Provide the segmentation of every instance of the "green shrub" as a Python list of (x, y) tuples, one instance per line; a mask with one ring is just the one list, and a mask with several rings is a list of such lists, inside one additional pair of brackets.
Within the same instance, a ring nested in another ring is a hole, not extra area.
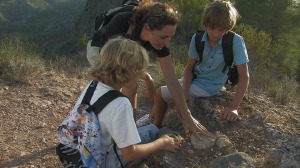
[(202, 23), (202, 19), (204, 10), (204, 8), (207, 4), (207, 0), (199, 0), (195, 1), (187, 0), (171, 0), (167, 2), (173, 5), (176, 9), (178, 9), (179, 13), (181, 16), (176, 33), (173, 41), (179, 44), (184, 44), (189, 43), (192, 36), (198, 29), (203, 29)]
[(279, 47), (271, 42), (271, 35), (262, 31), (258, 32), (254, 29), (249, 26), (244, 24), (241, 24), (236, 27), (235, 31), (243, 36), (245, 42), (249, 57), (249, 64), (250, 82), (249, 89), (254, 88), (266, 92), (269, 96), (273, 97), (276, 102), (283, 104), (285, 104), (295, 99), (297, 96), (299, 86), (295, 79), (283, 73), (283, 67), (277, 64), (276, 60), (274, 59), (278, 52)]
[(38, 49), (36, 45), (28, 43), (28, 41), (24, 38), (11, 35), (3, 38), (0, 44), (0, 67), (2, 72), (1, 79), (6, 80), (10, 80), (23, 81), (35, 76), (41, 73), (45, 70), (45, 63), (38, 51)]
[(269, 85), (271, 86), (267, 88), (267, 91), (268, 95), (274, 97), (274, 100), (279, 103), (282, 104), (288, 104), (286, 103), (297, 101), (299, 90), (298, 92), (299, 86), (299, 85), (296, 80), (287, 76), (282, 77), (284, 78), (279, 78), (275, 79), (273, 85)]
[(88, 65), (89, 67), (89, 63), (87, 61), (86, 57), (82, 57), (81, 55), (74, 55), (71, 57), (70, 58), (68, 57), (57, 55), (52, 55), (47, 61), (47, 67), (52, 71), (54, 71), (62, 75), (71, 76), (69, 77), (83, 78), (85, 74), (85, 70)]
[(251, 69), (264, 68), (273, 68), (277, 65), (275, 64), (277, 63), (273, 62), (273, 58), (278, 51), (277, 50), (272, 44), (271, 41), (271, 36), (263, 31), (257, 32), (257, 30), (248, 25), (243, 24), (239, 24), (241, 25), (236, 26), (234, 30), (238, 33), (244, 38), (245, 42), (245, 43), (249, 57), (250, 62), (249, 64)]
[[(172, 65), (173, 67), (176, 75), (178, 79), (182, 77), (184, 72), (185, 67), (188, 59), (188, 45), (183, 45), (173, 44), (170, 46)], [(155, 83), (158, 87), (164, 85), (166, 85), (166, 83), (163, 77), (160, 66), (158, 61), (154, 60), (153, 59), (153, 63), (151, 66), (150, 73), (154, 79)]]

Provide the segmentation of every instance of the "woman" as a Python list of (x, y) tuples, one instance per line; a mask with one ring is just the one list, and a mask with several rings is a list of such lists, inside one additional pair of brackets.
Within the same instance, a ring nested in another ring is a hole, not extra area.
[[(133, 12), (123, 12), (119, 13), (112, 18), (109, 23), (104, 26), (94, 34), (93, 39), (89, 42), (87, 56), (90, 63), (93, 64), (99, 53), (99, 48), (105, 44), (108, 39), (115, 35), (123, 35), (133, 40), (138, 41), (140, 45), (141, 45), (149, 51), (153, 51), (157, 55), (160, 66), (166, 83), (181, 115), (182, 123), (186, 133), (192, 133), (197, 137), (199, 137), (198, 131), (208, 135), (210, 133), (196, 120), (192, 116), (188, 108), (180, 85), (175, 74), (171, 61), (171, 56), (168, 48), (171, 38), (175, 33), (179, 19), (178, 14), (173, 8), (166, 4), (149, 0), (143, 0)], [(131, 87), (123, 87), (122, 91), (130, 100), (135, 111), (137, 104), (137, 84)], [(144, 77), (148, 92), (148, 97), (152, 97), (155, 93), (155, 89), (153, 80), (149, 74)]]

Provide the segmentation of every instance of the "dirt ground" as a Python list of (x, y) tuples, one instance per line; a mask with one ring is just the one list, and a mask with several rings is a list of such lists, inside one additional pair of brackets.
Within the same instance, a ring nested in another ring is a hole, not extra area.
[[(55, 146), (58, 142), (56, 131), (57, 127), (72, 107), (82, 90), (89, 81), (85, 79), (70, 78), (62, 75), (58, 75), (54, 73), (42, 74), (38, 77), (28, 82), (0, 82), (0, 163), (0, 167), (17, 167), (21, 168), (34, 167), (45, 167), (49, 168), (56, 167), (62, 167), (55, 153)], [(296, 104), (291, 104), (287, 106), (274, 104), (271, 99), (263, 95), (250, 95), (250, 99), (242, 102), (240, 111), (244, 111), (241, 114), (241, 120), (231, 126), (231, 130), (227, 130), (227, 136), (235, 145), (238, 151), (244, 152), (250, 155), (254, 159), (256, 167), (265, 167), (264, 162), (264, 158), (268, 150), (277, 147), (282, 141), (274, 138), (266, 128), (266, 125), (270, 125), (282, 134), (293, 135), (299, 135), (300, 131), (300, 117), (299, 106)], [(193, 148), (190, 144), (187, 138), (181, 150), (181, 156), (178, 161), (181, 167), (207, 167), (210, 161), (219, 156), (216, 154), (206, 153)], [(144, 114), (150, 112), (152, 105), (152, 101), (144, 98), (139, 98), (139, 111)], [(262, 114), (261, 119), (257, 119), (258, 113)], [(160, 167), (157, 165), (147, 165), (150, 167)], [(156, 164), (153, 162), (147, 162), (150, 164)]]

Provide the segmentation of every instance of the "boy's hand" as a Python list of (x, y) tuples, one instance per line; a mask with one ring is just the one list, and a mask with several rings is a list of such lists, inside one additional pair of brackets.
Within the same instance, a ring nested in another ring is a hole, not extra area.
[(163, 136), (159, 138), (163, 141), (164, 147), (163, 145), (163, 150), (173, 152), (177, 152), (177, 151), (181, 146), (181, 142), (178, 142), (180, 141), (176, 138), (171, 137), (167, 135), (163, 135)]
[(232, 122), (237, 120), (238, 116), (238, 113), (236, 109), (234, 109), (226, 108), (226, 109), (222, 111), (220, 115), (220, 119), (223, 120), (232, 121)]

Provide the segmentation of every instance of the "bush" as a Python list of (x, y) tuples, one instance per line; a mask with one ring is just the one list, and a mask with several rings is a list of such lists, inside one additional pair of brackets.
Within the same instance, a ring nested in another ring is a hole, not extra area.
[(40, 74), (45, 70), (45, 62), (42, 58), (38, 51), (37, 46), (33, 44), (29, 44), (25, 38), (9, 35), (11, 36), (4, 37), (0, 44), (0, 67), (2, 72), (1, 79), (6, 80), (10, 80), (23, 81)]
[(174, 38), (174, 42), (178, 43), (179, 44), (184, 44), (189, 43), (192, 36), (198, 29), (203, 29), (202, 23), (202, 19), (204, 10), (204, 8), (207, 4), (207, 0), (199, 0), (195, 1), (187, 0), (172, 0), (167, 2), (173, 5), (179, 12), (181, 14), (181, 18)]
[[(188, 59), (188, 45), (183, 45), (173, 44), (170, 46), (172, 65), (173, 67), (176, 75), (178, 79), (182, 77), (184, 72), (185, 67)], [(166, 84), (158, 61), (154, 60), (152, 60), (154, 64), (155, 65), (151, 65), (150, 73), (151, 75), (154, 79), (156, 86), (159, 87)]]
[(279, 78), (275, 79), (273, 85), (269, 85), (271, 86), (267, 88), (267, 91), (268, 95), (274, 97), (274, 100), (279, 103), (282, 104), (288, 104), (289, 102), (293, 102), (297, 101), (299, 85), (296, 80), (287, 76), (282, 77), (284, 78)]
[(247, 49), (249, 57), (249, 63), (250, 83), (249, 88), (253, 88), (265, 91), (269, 96), (273, 97), (275, 101), (282, 104), (286, 104), (294, 100), (297, 96), (299, 86), (295, 79), (286, 75), (282, 73), (281, 66), (276, 64), (274, 58), (278, 52), (278, 47), (274, 44), (271, 43), (271, 36), (263, 31), (258, 32), (254, 29), (247, 25), (241, 24), (236, 27), (235, 31), (243, 36)]
[(248, 25), (243, 24), (239, 24), (241, 25), (236, 26), (235, 31), (241, 35), (244, 38), (250, 62), (249, 64), (251, 69), (264, 68), (268, 69), (269, 68), (273, 68), (277, 65), (275, 64), (277, 63), (273, 62), (273, 58), (278, 51), (275, 47), (272, 46), (270, 33), (268, 34), (262, 31), (258, 32), (255, 29)]

